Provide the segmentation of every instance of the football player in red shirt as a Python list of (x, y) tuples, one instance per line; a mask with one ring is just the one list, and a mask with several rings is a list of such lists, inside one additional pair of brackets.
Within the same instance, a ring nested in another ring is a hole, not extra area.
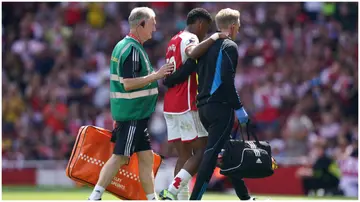
[(174, 173), (175, 176), (168, 188), (160, 193), (160, 198), (174, 200), (188, 200), (189, 195), (188, 186), (189, 181), (196, 173), (202, 158), (207, 141), (207, 132), (202, 125), (196, 107), (197, 84), (196, 71), (196, 59), (203, 55), (212, 44), (218, 39), (227, 37), (227, 33), (216, 33), (212, 35), (207, 39), (203, 40), (209, 30), (212, 21), (210, 13), (206, 10), (202, 8), (195, 8), (188, 13), (187, 20), (187, 27), (174, 36), (169, 42), (166, 54), (166, 63), (174, 63), (174, 72), (164, 80), (164, 84), (169, 87), (164, 99), (164, 111), (168, 134), (168, 141), (173, 143), (177, 151), (179, 157), (177, 161)]

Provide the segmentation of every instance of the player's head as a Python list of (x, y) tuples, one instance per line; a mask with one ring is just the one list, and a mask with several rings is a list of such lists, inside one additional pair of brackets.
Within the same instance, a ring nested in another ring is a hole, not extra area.
[(227, 8), (219, 11), (215, 17), (215, 22), (218, 30), (223, 31), (229, 32), (229, 37), (234, 40), (236, 39), (236, 35), (238, 34), (240, 26), (240, 12), (236, 10), (228, 8)]
[(209, 29), (212, 19), (210, 14), (206, 9), (200, 8), (194, 8), (188, 13), (187, 18), (187, 26), (191, 26), (193, 27), (192, 30), (194, 34), (198, 37), (200, 41), (204, 39)]
[(156, 17), (155, 13), (151, 8), (145, 7), (137, 7), (132, 10), (129, 16), (128, 20), (130, 27), (130, 29), (134, 31), (139, 37), (142, 42), (144, 42), (152, 38), (152, 33), (157, 30), (155, 26), (156, 24), (155, 16)]

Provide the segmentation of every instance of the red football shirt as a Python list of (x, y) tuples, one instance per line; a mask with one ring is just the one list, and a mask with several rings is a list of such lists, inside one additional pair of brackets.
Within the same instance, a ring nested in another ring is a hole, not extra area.
[[(184, 83), (178, 84), (171, 88), (165, 93), (164, 102), (164, 113), (173, 114), (181, 114), (191, 110), (197, 110), (196, 105), (197, 83), (196, 77), (196, 73), (194, 71)], [(181, 67), (189, 58), (185, 52), (188, 47), (195, 45), (199, 43), (199, 41), (196, 35), (186, 31), (181, 31), (171, 39), (168, 45), (166, 55), (166, 62), (173, 62), (175, 67), (174, 70), (175, 71)]]

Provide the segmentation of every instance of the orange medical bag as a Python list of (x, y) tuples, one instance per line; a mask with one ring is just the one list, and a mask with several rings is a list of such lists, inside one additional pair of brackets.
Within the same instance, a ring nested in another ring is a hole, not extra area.
[[(111, 131), (101, 128), (93, 126), (82, 126), (79, 130), (77, 138), (69, 161), (66, 170), (66, 175), (71, 179), (80, 183), (95, 186), (98, 180), (99, 175), (102, 168), (113, 152), (114, 144), (110, 141), (111, 137)], [(121, 167), (106, 190), (122, 200), (147, 200), (145, 193), (140, 183), (138, 165), (138, 160), (135, 152), (131, 157), (128, 164)], [(162, 157), (154, 153), (154, 157), (153, 172), (155, 177), (162, 161)]]

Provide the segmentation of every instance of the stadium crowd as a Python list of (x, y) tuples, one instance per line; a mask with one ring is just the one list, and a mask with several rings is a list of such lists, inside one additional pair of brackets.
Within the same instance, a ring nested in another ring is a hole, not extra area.
[[(158, 69), (164, 62), (166, 46), (171, 37), (186, 26), (186, 14), (191, 8), (202, 7), (214, 14), (222, 8), (230, 7), (241, 11), (241, 26), (238, 41), (240, 58), (236, 78), (236, 85), (241, 99), (257, 128), (259, 138), (270, 142), (274, 150), (275, 158), (290, 157), (303, 157), (304, 161), (310, 164), (316, 161), (315, 149), (322, 148), (328, 156), (337, 160), (351, 155), (357, 158), (358, 118), (358, 19), (357, 3), (319, 3), (315, 2), (297, 3), (215, 3), (197, 2), (113, 3), (11, 3), (7, 2), (3, 4), (2, 62), (2, 151), (4, 160), (68, 160), (79, 127), (83, 125), (94, 125), (112, 130), (112, 120), (109, 108), (109, 63), (113, 46), (129, 32), (127, 17), (134, 6), (148, 6), (154, 9), (157, 15), (157, 30), (145, 46), (154, 67)], [(166, 156), (175, 155), (166, 140), (166, 126), (162, 111), (163, 106), (162, 97), (166, 89), (160, 81), (160, 98), (149, 128), (154, 150)]]

